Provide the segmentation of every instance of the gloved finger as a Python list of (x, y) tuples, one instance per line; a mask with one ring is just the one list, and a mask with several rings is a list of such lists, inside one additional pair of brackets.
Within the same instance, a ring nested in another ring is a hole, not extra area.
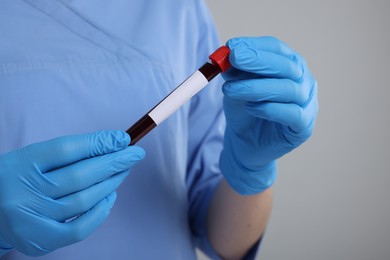
[(61, 238), (60, 240), (54, 239), (48, 242), (48, 247), (52, 250), (59, 248), (82, 241), (86, 238), (102, 224), (109, 214), (110, 210), (115, 202), (117, 196), (116, 192), (112, 192), (112, 193), (99, 202), (92, 208), (86, 212), (74, 219), (68, 222), (64, 223), (59, 223), (61, 227), (56, 229), (57, 231), (56, 233), (57, 237)]
[(249, 47), (239, 45), (238, 47), (232, 48), (229, 57), (230, 62), (234, 68), (247, 72), (255, 74), (262, 77), (275, 78), (284, 78), (299, 82), (301, 81), (303, 74), (303, 66), (302, 62), (296, 60), (292, 60), (285, 56)]
[(60, 137), (44, 142), (33, 144), (26, 147), (22, 152), (43, 172), (59, 168), (87, 158), (88, 158), (113, 152), (126, 148), (130, 142), (130, 138), (128, 134), (123, 131), (100, 131), (91, 133), (78, 135)]
[(261, 50), (264, 51), (270, 52), (284, 56), (288, 57), (292, 60), (296, 60), (300, 56), (285, 43), (277, 38), (270, 36), (262, 36), (260, 37), (240, 37), (229, 39), (226, 44), (230, 49), (236, 48), (238, 46), (243, 46)]
[(276, 122), (288, 127), (296, 133), (300, 133), (308, 131), (310, 125), (312, 124), (316, 117), (318, 109), (318, 104), (316, 96), (317, 89), (315, 88), (308, 101), (308, 102), (304, 108), (296, 104), (290, 103), (261, 102), (248, 102), (246, 106), (246, 110), (252, 115), (256, 117), (271, 121)]
[(233, 67), (231, 67), (224, 73), (222, 73), (222, 76), (225, 81), (231, 81), (238, 80), (249, 79), (264, 78), (257, 74), (244, 71), (237, 69)]
[(223, 88), (223, 93), (230, 98), (235, 99), (254, 102), (268, 101), (286, 103), (294, 103), (302, 106), (306, 103), (310, 95), (312, 87), (315, 86), (313, 82), (304, 81), (302, 84), (288, 79), (277, 79), (267, 78), (265, 79), (253, 79), (230, 81), (224, 83)]
[(63, 168), (44, 174), (43, 177), (47, 179), (41, 187), (43, 193), (48, 196), (55, 199), (82, 190), (106, 179), (113, 175), (123, 171), (128, 170), (139, 161), (144, 158), (145, 152), (141, 147), (135, 146), (130, 146), (120, 151), (83, 160)]
[(116, 190), (129, 174), (129, 171), (124, 171), (117, 174), (106, 180), (92, 186), (86, 189), (61, 198), (55, 201), (55, 205), (49, 213), (48, 217), (57, 221), (62, 222), (76, 216), (80, 215), (94, 207), (97, 203)]

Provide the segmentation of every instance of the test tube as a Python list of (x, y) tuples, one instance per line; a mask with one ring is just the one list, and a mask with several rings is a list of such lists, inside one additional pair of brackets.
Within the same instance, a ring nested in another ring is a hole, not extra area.
[(172, 114), (191, 98), (201, 90), (217, 75), (226, 71), (231, 65), (229, 62), (229, 56), (230, 50), (227, 46), (222, 46), (209, 56), (209, 60), (176, 88), (126, 131), (130, 135), (131, 139), (130, 145), (134, 145), (148, 133)]

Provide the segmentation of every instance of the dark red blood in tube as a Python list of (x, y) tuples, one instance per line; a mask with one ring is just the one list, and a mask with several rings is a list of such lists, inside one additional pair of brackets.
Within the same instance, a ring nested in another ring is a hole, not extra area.
[[(198, 70), (204, 77), (207, 80), (202, 80), (206, 82), (201, 86), (204, 86), (220, 73), (225, 71), (231, 66), (229, 62), (229, 56), (230, 50), (226, 46), (222, 46), (213, 53), (209, 57), (211, 61), (206, 63), (201, 67)], [(156, 122), (148, 114), (155, 109), (159, 109), (160, 102), (150, 111), (140, 119), (132, 126), (126, 131), (130, 135), (131, 139), (130, 145), (134, 145), (142, 138), (154, 128), (157, 126)], [(169, 94), (166, 98), (175, 91), (186, 83), (187, 79), (177, 88)], [(182, 99), (183, 102), (186, 99)], [(175, 108), (178, 109), (179, 107)]]

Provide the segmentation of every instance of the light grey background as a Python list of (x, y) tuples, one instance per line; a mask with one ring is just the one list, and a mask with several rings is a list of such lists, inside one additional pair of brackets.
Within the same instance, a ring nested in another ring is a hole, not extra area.
[(390, 173), (389, 168), (390, 122), (390, 65), (390, 0), (357, 1), (329, 0), (325, 1), (307, 0), (252, 0), (244, 1), (224, 0), (207, 0), (213, 13), (223, 41), (238, 36), (273, 35), (283, 40), (305, 57), (319, 84), (320, 111), (315, 132), (310, 141), (280, 160), (278, 181), (274, 187), (274, 210), (258, 258), (267, 260), (296, 259), (334, 260), (339, 259), (373, 259), (390, 260)]

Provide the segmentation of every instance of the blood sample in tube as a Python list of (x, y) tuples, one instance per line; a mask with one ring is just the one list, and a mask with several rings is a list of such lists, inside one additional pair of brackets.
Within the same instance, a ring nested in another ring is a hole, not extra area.
[(230, 51), (228, 47), (222, 46), (209, 56), (210, 60), (203, 65), (162, 100), (158, 104), (142, 117), (126, 131), (130, 135), (131, 139), (130, 145), (134, 145), (136, 143), (148, 133), (172, 114), (191, 98), (201, 90), (217, 75), (226, 71), (231, 65), (229, 62), (229, 55)]

